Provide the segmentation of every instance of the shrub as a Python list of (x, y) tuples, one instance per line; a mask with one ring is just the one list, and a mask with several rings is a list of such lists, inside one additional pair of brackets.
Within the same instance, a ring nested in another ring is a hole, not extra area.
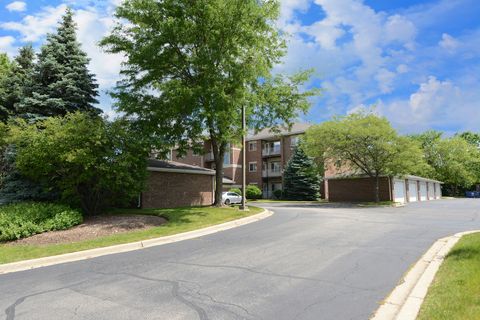
[(260, 199), (262, 196), (262, 192), (257, 186), (253, 185), (248, 185), (246, 188), (246, 198), (249, 199)]
[(283, 191), (279, 189), (275, 190), (274, 189), (273, 193), (276, 199), (281, 199), (283, 196)]
[(238, 194), (241, 195), (242, 193), (241, 189), (237, 188), (232, 188), (228, 191), (230, 192), (233, 192)]
[(4, 206), (0, 206), (0, 241), (6, 241), (19, 239), (43, 232), (55, 230), (63, 230), (79, 224), (83, 222), (82, 214), (80, 210), (70, 208), (69, 206), (51, 203), (29, 202), (23, 202)]

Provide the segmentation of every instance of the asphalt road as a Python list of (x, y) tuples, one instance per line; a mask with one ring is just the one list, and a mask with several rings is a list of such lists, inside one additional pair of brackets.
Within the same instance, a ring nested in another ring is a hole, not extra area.
[(368, 319), (412, 264), (439, 238), (461, 231), (480, 229), (480, 199), (436, 201), (412, 204), (401, 208), (361, 208), (267, 204), (276, 214), (259, 222), (200, 238), (152, 248), (0, 276), (0, 309), (4, 310), (3, 319), (109, 319), (270, 319), (274, 320), (289, 319)]

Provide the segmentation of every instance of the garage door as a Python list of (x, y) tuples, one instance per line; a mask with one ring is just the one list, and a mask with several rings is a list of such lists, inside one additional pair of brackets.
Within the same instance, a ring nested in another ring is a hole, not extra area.
[(420, 182), (420, 200), (422, 201), (426, 201), (427, 199), (427, 189), (426, 182)]
[(395, 202), (404, 203), (405, 201), (405, 194), (406, 190), (405, 185), (405, 180), (395, 180), (394, 183), (394, 200)]
[(415, 181), (410, 181), (409, 184), (409, 201), (412, 202), (418, 201), (418, 195), (417, 182)]
[(436, 199), (440, 199), (442, 194), (441, 195), (441, 191), (440, 184), (436, 183), (435, 184), (436, 192), (435, 196), (436, 194)]
[(430, 182), (428, 184), (428, 199), (431, 200), (435, 198), (434, 195), (434, 183)]

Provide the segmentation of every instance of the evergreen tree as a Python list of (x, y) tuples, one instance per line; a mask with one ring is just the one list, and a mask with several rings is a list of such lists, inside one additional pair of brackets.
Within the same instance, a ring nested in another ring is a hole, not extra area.
[(3, 53), (0, 53), (0, 122), (5, 120), (7, 118), (8, 112), (7, 108), (5, 108), (2, 102), (2, 97), (4, 97), (6, 93), (5, 86), (4, 84), (10, 73), (11, 65), (10, 59), (8, 58), (7, 54)]
[(18, 56), (14, 60), (7, 76), (1, 80), (0, 103), (0, 109), (4, 110), (0, 114), (0, 121), (5, 121), (10, 116), (17, 115), (17, 109), (18, 105), (23, 99), (31, 94), (30, 89), (31, 91), (34, 62), (34, 51), (31, 45), (20, 48)]
[(319, 178), (313, 159), (307, 156), (301, 148), (297, 147), (287, 164), (284, 175), (284, 198), (292, 200), (316, 200), (319, 196)]
[(88, 69), (89, 58), (81, 48), (76, 38), (76, 25), (73, 19), (73, 12), (68, 8), (55, 34), (48, 34), (46, 44), (42, 46), (34, 72), (32, 91), (31, 96), (25, 98), (20, 104), (20, 111), (24, 114), (45, 117), (58, 115), (62, 116), (70, 112), (81, 111), (91, 112), (97, 114), (101, 111), (92, 105), (97, 103), (98, 89), (95, 77)]

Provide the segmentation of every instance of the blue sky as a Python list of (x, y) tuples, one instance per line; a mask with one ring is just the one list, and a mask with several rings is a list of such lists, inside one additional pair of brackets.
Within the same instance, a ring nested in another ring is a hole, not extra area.
[[(385, 116), (403, 133), (418, 132), (429, 129), (443, 130), (450, 134), (458, 131), (469, 130), (479, 131), (480, 117), (480, 10), (477, 0), (292, 0), (281, 0), (281, 16), (277, 25), (288, 33), (288, 53), (281, 64), (275, 67), (275, 72), (290, 73), (314, 67), (315, 73), (309, 85), (323, 88), (322, 96), (312, 100), (312, 110), (303, 119), (314, 123), (324, 121), (335, 115), (344, 114), (374, 105), (378, 113)], [(114, 84), (117, 79), (122, 57), (104, 54), (96, 45), (112, 26), (113, 21), (112, 12), (120, 0), (91, 1), (53, 0), (20, 1), (0, 0), (0, 50), (14, 55), (18, 47), (30, 41), (37, 48), (43, 42), (46, 33), (54, 30), (56, 23), (68, 4), (75, 8), (79, 39), (92, 60), (90, 67), (97, 75), (101, 88), (101, 106), (106, 112), (111, 113), (111, 102), (106, 93)]]

